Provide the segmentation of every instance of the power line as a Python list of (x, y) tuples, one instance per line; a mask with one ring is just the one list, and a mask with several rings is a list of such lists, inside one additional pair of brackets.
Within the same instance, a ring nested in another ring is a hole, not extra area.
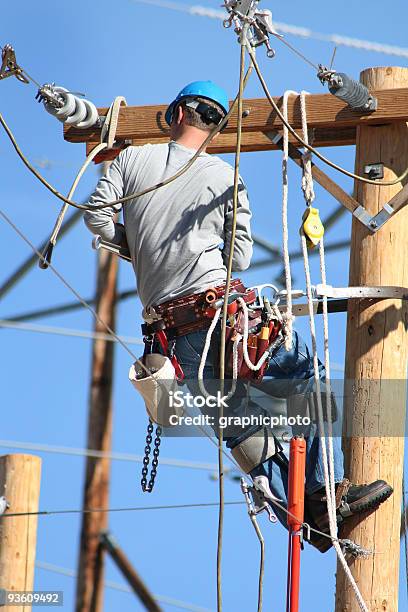
[[(2, 519), (31, 516), (49, 516), (62, 515), (102, 513), (112, 513), (129, 512), (148, 511), (161, 510), (201, 508), (218, 507), (220, 503), (216, 502), (205, 502), (203, 503), (181, 504), (149, 506), (129, 507), (107, 508), (94, 508), (51, 510), (43, 510), (28, 512), (6, 512), (0, 516)], [(232, 501), (228, 502), (225, 502), (225, 505), (232, 506), (245, 504), (245, 501)]]
[[(408, 48), (364, 40), (338, 34), (327, 34), (315, 32), (308, 28), (274, 21), (274, 25), (279, 32), (306, 39), (313, 39), (322, 41), (332, 43), (338, 46), (342, 46), (390, 55), (408, 58)], [(225, 11), (210, 9), (206, 7), (198, 5), (186, 5), (165, 0), (131, 0), (132, 3), (139, 4), (144, 4), (186, 13), (195, 16), (205, 17), (222, 20), (226, 18)]]
[(117, 338), (102, 332), (91, 332), (68, 328), (35, 325), (22, 322), (16, 322), (4, 319), (0, 319), (0, 328), (4, 328), (24, 331), (35, 332), (45, 334), (57, 335), (82, 338), (96, 340), (102, 340), (114, 342), (118, 342), (118, 338), (123, 342), (130, 344), (143, 345), (143, 340), (139, 338), (118, 335)]
[[(133, 462), (138, 463), (143, 463), (143, 456), (134, 454), (117, 452), (106, 452), (89, 449), (58, 446), (9, 440), (0, 440), (0, 448), (4, 448), (34, 451), (72, 456), (87, 457), (104, 458), (112, 460)], [(210, 463), (202, 463), (182, 460), (169, 458), (160, 458), (160, 465), (163, 466), (193, 469), (204, 471), (217, 471), (217, 465)], [(234, 469), (226, 467), (225, 472), (229, 472)]]
[[(155, 598), (158, 602), (194, 612), (211, 612), (211, 610), (180, 600), (166, 596), (153, 594)], [(77, 572), (74, 570), (49, 563), (41, 561), (36, 561), (35, 565), (40, 569), (68, 577), (77, 578)], [(107, 580), (103, 583), (105, 587), (122, 592), (134, 594), (134, 592), (131, 588), (124, 584), (113, 581)]]
[[(96, 312), (69, 283), (59, 271), (50, 263), (49, 263), (48, 267), (58, 278), (64, 285), (78, 300), (86, 309), (90, 311), (95, 320), (102, 324), (111, 335), (116, 338), (118, 342), (131, 356), (135, 360), (142, 365), (143, 369), (147, 368), (141, 363), (133, 352), (99, 316)], [(3, 219), (17, 234), (32, 250), (35, 253), (43, 260), (45, 260), (43, 256), (34, 245), (21, 230), (17, 227), (3, 210), (0, 210), (0, 215)]]

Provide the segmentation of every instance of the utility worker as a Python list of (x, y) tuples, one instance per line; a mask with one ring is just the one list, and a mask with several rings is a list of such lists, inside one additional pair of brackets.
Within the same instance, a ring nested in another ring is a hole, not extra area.
[[(228, 163), (203, 151), (194, 163), (183, 175), (167, 185), (127, 203), (123, 208), (124, 226), (112, 220), (122, 205), (86, 212), (84, 216), (87, 227), (107, 241), (128, 246), (137, 281), (138, 293), (146, 313), (155, 312), (164, 324), (176, 357), (192, 390), (198, 394), (197, 375), (210, 320), (198, 314), (197, 305), (209, 289), (214, 288), (216, 298), (223, 297), (227, 262), (231, 244), (232, 210), (234, 171)], [(210, 132), (228, 112), (229, 104), (226, 92), (211, 81), (197, 81), (185, 86), (167, 108), (165, 118), (170, 128), (170, 143), (131, 146), (122, 151), (99, 182), (89, 201), (90, 206), (109, 202), (152, 186), (172, 176), (186, 164), (200, 147)], [(287, 461), (271, 427), (256, 424), (225, 432), (225, 440), (237, 462), (269, 499), (276, 497), (286, 502), (287, 486)], [(294, 331), (292, 349), (288, 352), (282, 343), (274, 352), (265, 373), (262, 394), (288, 398), (288, 410), (303, 411), (305, 399), (313, 396), (313, 359), (303, 339)], [(348, 517), (374, 509), (392, 494), (392, 489), (383, 479), (367, 485), (351, 485), (344, 477), (340, 435), (333, 438), (335, 479), (337, 486), (338, 522), (347, 521)], [(313, 423), (305, 433), (307, 441), (306, 498), (306, 521), (328, 533), (328, 525), (320, 440), (316, 434), (316, 427)], [(250, 223), (251, 215), (245, 185), (240, 177), (233, 258), (233, 271), (238, 272), (248, 269), (252, 254)], [(237, 394), (229, 402), (229, 413), (235, 415), (265, 415), (267, 411), (262, 403), (247, 397), (247, 384), (238, 380)], [(204, 368), (205, 381), (216, 378), (213, 359), (209, 357)], [(323, 552), (331, 546), (330, 539), (313, 537), (312, 543)], [(216, 354), (219, 347), (220, 332), (219, 327), (211, 342)], [(232, 282), (232, 291), (245, 292), (245, 288), (238, 279)], [(286, 514), (276, 509), (279, 518), (286, 527)], [(324, 386), (324, 367), (320, 364), (320, 376)]]

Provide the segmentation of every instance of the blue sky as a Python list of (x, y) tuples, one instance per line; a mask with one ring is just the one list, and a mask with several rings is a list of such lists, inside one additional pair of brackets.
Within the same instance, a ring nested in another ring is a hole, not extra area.
[[(72, 90), (84, 92), (98, 106), (107, 106), (117, 94), (125, 96), (129, 105), (156, 104), (169, 102), (183, 85), (193, 80), (211, 78), (227, 89), (232, 99), (238, 84), (238, 47), (232, 30), (223, 30), (221, 22), (126, 0), (66, 3), (62, 8), (47, 0), (13, 7), (12, 18), (1, 20), (0, 44), (13, 43), (20, 64), (40, 83), (53, 81)], [(2, 329), (2, 398), (1, 439), (77, 447), (85, 446), (91, 341)], [(214, 610), (217, 508), (113, 514), (109, 519), (112, 531), (152, 591)], [(11, 79), (0, 83), (0, 108), (25, 153), (40, 166), (45, 163), (44, 176), (66, 193), (84, 156), (84, 146), (64, 142), (60, 125), (34, 100), (36, 89)], [(339, 10), (338, 4), (316, 0), (312, 3), (265, 2), (263, 6), (273, 9), (275, 20), (325, 32), (405, 46), (408, 5), (402, 0), (390, 2), (386, 9), (378, 0), (350, 5), (350, 10)], [(161, 466), (154, 494), (144, 496), (140, 489), (140, 464), (112, 462), (111, 507), (207, 502), (217, 501), (217, 487), (210, 472)], [(60, 205), (22, 166), (4, 135), (0, 135), (1, 185), (1, 206), (34, 243), (39, 244), (50, 232)], [(246, 612), (256, 609), (258, 544), (243, 506), (226, 508), (223, 570), (224, 610)], [(243, 154), (241, 168), (251, 199), (254, 233), (280, 245), (280, 154), (273, 152)], [(116, 346), (113, 450), (139, 454), (143, 452), (146, 421), (143, 405), (127, 381), (129, 355)], [(41, 509), (81, 507), (84, 466), (84, 459), (43, 453)], [(53, 263), (85, 298), (94, 295), (96, 259), (87, 230), (80, 222), (57, 246)], [(70, 301), (74, 299), (53, 275), (36, 267), (0, 302), (0, 318)], [(37, 559), (66, 568), (76, 569), (80, 520), (78, 516), (52, 516), (39, 519)], [(308, 547), (302, 557), (302, 609), (324, 612), (332, 609), (335, 563), (332, 551), (324, 556)], [(313, 70), (278, 43), (276, 59), (267, 60), (262, 49), (257, 53), (272, 93), (279, 96), (287, 89), (322, 92)], [(259, 519), (266, 541), (265, 609), (283, 610), (285, 586), (287, 533), (279, 526), (270, 526), (264, 518)], [(379, 65), (407, 65), (407, 60), (339, 46), (335, 67), (357, 78), (363, 68)], [(216, 450), (207, 439), (164, 439), (161, 452), (164, 457), (216, 463)], [(1, 227), (1, 282), (30, 254), (26, 245), (2, 222)], [(304, 207), (297, 168), (290, 169), (290, 247), (298, 248), (298, 228)], [(75, 580), (40, 569), (36, 573), (36, 589), (64, 590), (65, 610), (73, 609)], [(135, 298), (119, 305), (117, 330), (124, 335), (139, 336), (139, 302)], [(344, 287), (348, 281), (347, 250), (327, 255), (329, 283)], [(315, 62), (329, 63), (333, 47), (325, 42), (287, 37)], [(345, 315), (331, 316), (331, 357), (336, 364), (344, 361)], [(94, 325), (88, 312), (79, 312), (41, 319), (38, 323), (88, 330)], [(142, 610), (134, 596), (106, 589), (106, 611)], [(276, 266), (243, 274), (246, 284), (272, 281), (279, 271)], [(327, 235), (326, 244), (349, 237), (350, 217), (346, 214)], [(326, 150), (331, 158), (352, 170), (354, 163), (353, 147)], [(135, 283), (130, 265), (120, 262), (119, 289), (131, 289)], [(334, 200), (317, 187), (317, 204), (324, 217), (337, 207)], [(78, 200), (85, 198), (97, 180), (98, 170), (92, 167), (77, 192)], [(241, 500), (238, 483), (226, 480), (226, 500)], [(293, 264), (295, 286), (304, 287), (301, 264)], [(255, 77), (247, 87), (247, 97), (262, 96)], [(122, 578), (108, 560), (107, 579), (123, 583)], [(401, 580), (401, 609), (408, 609), (405, 588)], [(348, 191), (352, 183), (337, 174), (333, 177)], [(297, 328), (308, 338), (307, 320), (301, 320)], [(219, 9), (218, 2), (201, 1), (202, 6)], [(254, 260), (264, 258), (262, 251), (256, 250)], [(318, 269), (314, 261), (313, 274), (317, 280)]]

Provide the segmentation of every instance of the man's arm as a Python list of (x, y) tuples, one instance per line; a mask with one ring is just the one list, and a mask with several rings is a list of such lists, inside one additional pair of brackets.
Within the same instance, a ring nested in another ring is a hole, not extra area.
[[(125, 151), (123, 151), (112, 163), (103, 177), (100, 179), (94, 192), (90, 198), (88, 204), (90, 207), (111, 202), (124, 196), (124, 175), (123, 168)], [(123, 225), (114, 223), (113, 218), (115, 214), (121, 210), (122, 204), (113, 205), (102, 209), (86, 211), (84, 215), (84, 221), (89, 230), (93, 233), (101, 236), (104, 240), (120, 244), (124, 237), (124, 229)]]
[[(236, 231), (234, 247), (232, 271), (241, 271), (245, 270), (249, 267), (252, 255), (253, 247), (253, 242), (251, 236), (250, 221), (252, 216), (250, 211), (246, 187), (240, 177), (238, 189), (238, 198), (236, 224)], [(228, 201), (226, 206), (224, 232), (224, 246), (222, 252), (224, 264), (227, 266), (230, 249), (233, 214), (233, 206), (232, 202), (233, 192), (233, 188), (228, 189)]]

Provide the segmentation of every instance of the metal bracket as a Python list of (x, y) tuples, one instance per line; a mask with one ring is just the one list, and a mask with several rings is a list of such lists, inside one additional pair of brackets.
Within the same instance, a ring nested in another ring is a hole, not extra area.
[(10, 44), (6, 44), (3, 48), (2, 53), (2, 64), (0, 70), (0, 80), (13, 76), (14, 76), (21, 82), (27, 84), (29, 83), (28, 79), (24, 76), (22, 68), (18, 65), (16, 59), (15, 52), (13, 48)]
[(358, 206), (352, 214), (368, 229), (373, 233), (376, 233), (391, 217), (396, 211), (388, 204), (385, 204), (383, 208), (374, 216), (370, 215), (362, 205)]
[(330, 285), (318, 284), (313, 289), (313, 294), (315, 298), (327, 297), (330, 298), (363, 299), (393, 299), (408, 300), (408, 288), (397, 286), (354, 286), (342, 288), (336, 288)]
[(364, 174), (368, 175), (368, 176), (371, 180), (382, 179), (384, 178), (384, 165), (382, 162), (378, 162), (380, 163), (369, 164), (364, 167)]

